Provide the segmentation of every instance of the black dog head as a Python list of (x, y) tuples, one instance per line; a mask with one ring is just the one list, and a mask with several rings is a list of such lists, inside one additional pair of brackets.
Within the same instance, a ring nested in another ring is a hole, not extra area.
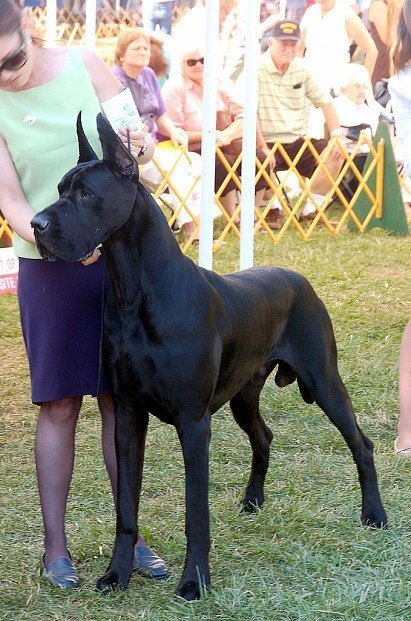
[(31, 222), (40, 254), (45, 258), (57, 257), (66, 261), (82, 261), (93, 253), (94, 249), (127, 221), (132, 211), (137, 191), (138, 173), (138, 164), (100, 113), (97, 117), (97, 127), (103, 151), (103, 159), (99, 160), (84, 134), (80, 113), (77, 120), (77, 133), (79, 145), (79, 155), (78, 164), (65, 175), (58, 186), (60, 198), (33, 218)]

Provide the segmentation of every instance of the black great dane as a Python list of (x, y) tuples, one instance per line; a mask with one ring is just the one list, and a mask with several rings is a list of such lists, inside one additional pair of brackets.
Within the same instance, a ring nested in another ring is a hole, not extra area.
[(387, 517), (381, 502), (374, 463), (372, 442), (359, 429), (348, 394), (337, 369), (337, 351), (329, 314), (305, 277), (286, 269), (260, 267), (222, 276), (196, 266), (180, 249), (159, 207), (138, 179), (138, 165), (101, 115), (96, 117), (104, 159), (99, 160), (88, 143), (79, 118), (77, 129), (80, 153), (78, 164), (64, 176), (58, 187), (61, 198), (31, 220), (39, 250), (44, 258), (57, 257), (66, 261), (83, 260), (101, 243), (112, 282), (105, 318), (104, 358), (116, 401), (116, 446), (119, 472), (116, 540), (111, 564), (96, 585), (101, 590), (127, 586), (132, 573), (133, 548), (137, 537), (137, 516), (141, 486), (146, 432), (150, 413), (175, 427), (182, 446), (186, 479), (186, 525), (187, 549), (184, 569), (176, 593), (188, 600), (199, 598), (203, 587), (210, 587), (209, 555), (210, 537), (208, 496), (209, 482), (209, 451), (211, 415), (229, 401), (235, 420), (248, 436), (252, 450), (251, 474), (241, 504), (249, 512), (264, 503), (264, 483), (269, 461), (269, 450), (273, 435), (259, 413), (259, 395), (268, 376), (276, 367), (275, 383), (282, 388), (296, 380), (302, 397), (306, 403), (316, 402), (342, 434), (357, 466), (362, 495), (362, 522), (372, 527), (386, 527)]

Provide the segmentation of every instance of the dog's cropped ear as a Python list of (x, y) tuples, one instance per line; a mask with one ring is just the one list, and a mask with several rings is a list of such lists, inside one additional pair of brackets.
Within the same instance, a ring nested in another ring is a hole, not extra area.
[(86, 136), (82, 125), (81, 118), (81, 112), (78, 113), (77, 120), (77, 133), (79, 149), (79, 154), (78, 163), (84, 163), (95, 160), (99, 159), (97, 155), (94, 151), (89, 142)]
[(106, 119), (100, 113), (97, 117), (97, 127), (103, 151), (103, 160), (111, 166), (114, 171), (132, 181), (138, 182), (138, 164), (134, 158), (127, 149), (121, 140), (114, 131)]

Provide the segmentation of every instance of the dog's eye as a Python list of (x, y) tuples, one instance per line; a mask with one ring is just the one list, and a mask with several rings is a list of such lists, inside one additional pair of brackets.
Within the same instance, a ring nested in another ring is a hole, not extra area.
[(89, 198), (93, 197), (93, 196), (92, 192), (86, 189), (81, 189), (79, 193), (81, 198)]

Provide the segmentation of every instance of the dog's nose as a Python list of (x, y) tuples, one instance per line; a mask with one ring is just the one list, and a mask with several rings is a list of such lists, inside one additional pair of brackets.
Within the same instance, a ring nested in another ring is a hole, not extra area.
[(46, 215), (40, 213), (35, 215), (33, 219), (31, 221), (31, 226), (35, 229), (42, 232), (49, 226), (50, 222)]

